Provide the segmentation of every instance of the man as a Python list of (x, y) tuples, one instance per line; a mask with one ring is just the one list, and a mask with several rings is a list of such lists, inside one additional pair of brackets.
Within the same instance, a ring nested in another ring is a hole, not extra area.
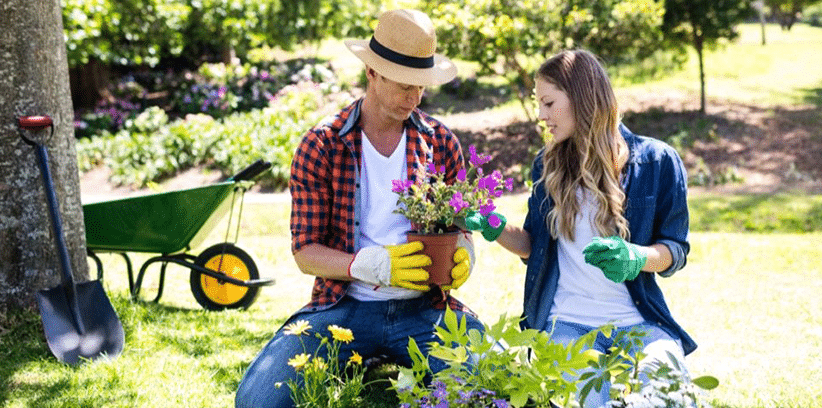
[[(316, 276), (311, 302), (291, 317), (284, 326), (299, 320), (306, 320), (315, 331), (327, 336), (327, 326), (335, 325), (351, 329), (354, 341), (342, 344), (339, 360), (344, 361), (355, 351), (365, 359), (385, 354), (404, 366), (412, 364), (407, 352), (408, 339), (412, 337), (426, 354), (431, 341), (437, 341), (433, 326), (442, 323), (445, 306), (452, 308), (460, 318), (465, 315), (469, 328), (482, 329), (482, 324), (466, 307), (449, 295), (448, 290), (464, 283), (470, 273), (472, 244), (466, 233), (454, 258), (457, 265), (452, 271), (453, 284), (445, 290), (418, 284), (429, 276), (422, 268), (430, 263), (430, 257), (417, 253), (423, 248), (421, 243), (407, 243), (405, 233), (413, 228), (405, 217), (395, 213), (398, 198), (391, 190), (393, 180), (416, 180), (416, 174), (433, 161), (437, 168), (446, 167), (446, 180), (453, 182), (463, 165), (461, 146), (454, 134), (439, 122), (417, 109), (425, 86), (442, 84), (456, 77), (456, 68), (450, 60), (436, 53), (436, 36), (430, 19), (420, 11), (394, 10), (383, 13), (371, 39), (345, 42), (349, 49), (366, 64), (367, 88), (364, 96), (306, 134), (293, 158), (289, 187), (292, 197), (291, 234), (295, 262), (304, 273)], [(236, 407), (293, 407), (286, 381), (298, 379), (297, 372), (286, 364), (289, 359), (305, 350), (314, 351), (318, 340), (312, 336), (290, 336), (281, 328), (250, 365), (239, 387), (236, 398)], [(444, 369), (445, 363), (431, 357), (428, 361), (435, 372)]]

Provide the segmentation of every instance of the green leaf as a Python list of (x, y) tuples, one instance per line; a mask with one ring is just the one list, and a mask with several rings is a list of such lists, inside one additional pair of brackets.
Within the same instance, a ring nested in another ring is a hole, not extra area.
[(702, 376), (692, 380), (693, 383), (699, 387), (706, 390), (711, 390), (717, 388), (719, 384), (719, 380), (714, 377), (706, 375), (707, 376)]

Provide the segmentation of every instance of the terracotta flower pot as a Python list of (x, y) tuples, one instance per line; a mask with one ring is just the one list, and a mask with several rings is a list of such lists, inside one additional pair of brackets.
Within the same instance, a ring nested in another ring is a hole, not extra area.
[(424, 268), (429, 274), (429, 279), (425, 283), (438, 286), (449, 285), (452, 281), (451, 272), (455, 265), (453, 257), (457, 249), (457, 242), (459, 238), (460, 231), (435, 234), (420, 234), (412, 231), (407, 233), (408, 242), (419, 241), (423, 243), (424, 247), (421, 253), (431, 257), (432, 264)]

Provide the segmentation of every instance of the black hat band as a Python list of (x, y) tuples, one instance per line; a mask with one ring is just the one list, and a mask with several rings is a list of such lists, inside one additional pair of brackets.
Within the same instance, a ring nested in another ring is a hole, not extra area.
[(372, 51), (373, 51), (378, 55), (394, 63), (408, 67), (415, 68), (432, 68), (434, 65), (434, 55), (424, 58), (409, 56), (399, 53), (387, 48), (381, 44), (372, 36), (369, 45)]

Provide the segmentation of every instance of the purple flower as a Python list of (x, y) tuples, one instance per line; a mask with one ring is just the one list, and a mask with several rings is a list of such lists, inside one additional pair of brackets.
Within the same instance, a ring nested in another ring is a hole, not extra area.
[(457, 175), (457, 180), (461, 182), (463, 182), (466, 180), (467, 176), (467, 170), (463, 168), (464, 169), (459, 170), (459, 171)]
[(494, 191), (497, 187), (499, 183), (497, 179), (493, 177), (493, 175), (481, 178), (478, 182), (478, 188), (487, 190), (491, 194), (493, 195)]
[(513, 178), (509, 178), (505, 180), (505, 187), (507, 191), (512, 191), (513, 189)]
[(392, 192), (397, 193), (403, 193), (408, 190), (413, 183), (411, 180), (392, 180)]
[(470, 157), (469, 162), (475, 167), (480, 167), (487, 163), (491, 160), (491, 155), (478, 155), (476, 152), (476, 148), (473, 144), (469, 148)]
[(497, 408), (509, 408), (510, 406), (508, 402), (502, 399), (495, 399), (494, 401), (493, 399), (494, 407)]
[(432, 393), (433, 397), (441, 400), (445, 397), (447, 400), (447, 395), (446, 384), (440, 381), (436, 381), (433, 385), (435, 386), (435, 388)]
[[(491, 200), (487, 200), (486, 204), (481, 204), (479, 207), (480, 213), (481, 215), (486, 216), (490, 215), (496, 208), (492, 201)], [(489, 222), (490, 224), (490, 219)]]
[(454, 208), (454, 213), (459, 213), (462, 209), (470, 207), (468, 203), (463, 200), (463, 196), (461, 192), (456, 192), (451, 196), (453, 197), (449, 200), (449, 204)]
[(497, 216), (498, 215), (493, 213), (489, 215), (487, 220), (489, 225), (494, 228), (498, 228), (501, 224), (501, 219)]
[(457, 401), (456, 402), (460, 404), (467, 404), (470, 400), (472, 397), (472, 393), (467, 392), (460, 390), (458, 392), (459, 397)]

